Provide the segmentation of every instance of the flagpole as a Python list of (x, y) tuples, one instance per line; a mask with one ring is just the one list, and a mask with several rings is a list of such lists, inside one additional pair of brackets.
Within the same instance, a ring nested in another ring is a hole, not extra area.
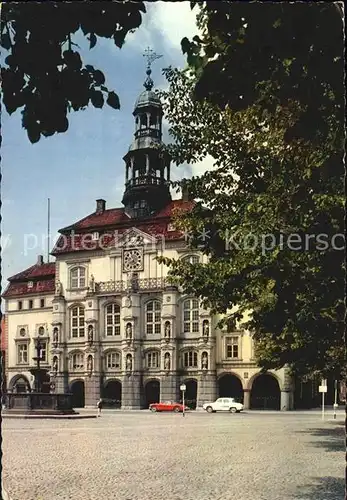
[(49, 259), (50, 243), (50, 198), (48, 198), (47, 217), (47, 237), (48, 235), (47, 242), (47, 263), (49, 263)]

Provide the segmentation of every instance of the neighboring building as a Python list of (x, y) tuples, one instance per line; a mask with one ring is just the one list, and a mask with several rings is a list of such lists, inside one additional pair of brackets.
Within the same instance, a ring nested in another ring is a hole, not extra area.
[(1, 325), (0, 327), (1, 331), (1, 335), (0, 339), (1, 343), (1, 394), (2, 394), (6, 391), (7, 383), (6, 371), (7, 359), (7, 348), (8, 342), (7, 333), (6, 316), (2, 314), (1, 319)]
[(253, 358), (253, 341), (250, 332), (234, 328), (220, 332), (217, 328), (218, 319), (201, 307), (197, 299), (170, 285), (166, 279), (168, 268), (156, 261), (156, 257), (163, 256), (205, 262), (206, 257), (187, 248), (183, 234), (174, 227), (172, 220), (176, 210), (190, 210), (194, 203), (185, 192), (181, 200), (172, 200), (169, 189), (170, 173), (170, 158), (159, 149), (162, 142), (162, 108), (159, 97), (153, 92), (149, 69), (144, 90), (137, 99), (134, 110), (135, 124), (134, 139), (125, 157), (125, 189), (122, 208), (107, 209), (105, 200), (97, 199), (95, 211), (81, 220), (61, 230), (59, 239), (52, 253), (56, 259), (54, 264), (44, 264), (41, 257), (36, 265), (10, 279), (10, 284), (4, 294), (9, 334), (8, 384), (9, 390), (24, 390), (33, 386), (29, 370), (33, 365), (35, 339), (40, 338), (44, 344), (43, 366), (49, 368), (56, 392), (73, 392), (75, 406), (94, 406), (99, 397), (116, 401), (124, 408), (141, 408), (160, 400), (179, 400), (181, 396), (179, 388), (183, 381), (187, 387), (186, 398), (192, 406), (199, 406), (220, 396), (232, 396), (244, 399), (245, 407), (287, 409), (293, 408), (293, 382), (284, 369), (262, 375)]

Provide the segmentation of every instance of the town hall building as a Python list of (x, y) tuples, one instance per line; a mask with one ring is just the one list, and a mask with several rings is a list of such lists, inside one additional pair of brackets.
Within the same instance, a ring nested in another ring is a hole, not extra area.
[(135, 130), (133, 140), (125, 157), (125, 188), (121, 208), (108, 208), (104, 199), (97, 199), (94, 211), (81, 220), (60, 230), (60, 236), (52, 251), (55, 263), (44, 263), (41, 255), (36, 264), (11, 278), (4, 294), (6, 308), (7, 354), (7, 390), (20, 392), (34, 389), (29, 369), (34, 366), (35, 346), (39, 338), (41, 346), (41, 365), (48, 373), (44, 391), (73, 392), (75, 407), (94, 406), (99, 398), (124, 409), (148, 408), (151, 402), (181, 400), (180, 385), (186, 383), (186, 399), (191, 407), (198, 407), (219, 397), (230, 396), (244, 402), (245, 408), (293, 409), (294, 400), (294, 383), (286, 369), (261, 373), (254, 360), (254, 347), (252, 333), (237, 326), (221, 329), (217, 327), (219, 319), (201, 306), (200, 301), (169, 282), (167, 276), (169, 269), (156, 258), (163, 256), (195, 262), (206, 262), (207, 257), (188, 248), (183, 233), (175, 228), (173, 219), (178, 210), (189, 211), (195, 203), (185, 191), (180, 200), (172, 200), (170, 192), (170, 157), (162, 151), (162, 105), (154, 89), (149, 67), (143, 91), (139, 96), (133, 110)]

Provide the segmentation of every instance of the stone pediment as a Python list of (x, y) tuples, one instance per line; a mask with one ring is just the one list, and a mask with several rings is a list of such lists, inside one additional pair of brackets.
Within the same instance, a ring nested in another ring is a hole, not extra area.
[(149, 246), (156, 245), (157, 241), (155, 237), (148, 234), (134, 227), (128, 230), (124, 233), (122, 235), (119, 239), (118, 243), (119, 247), (124, 248), (136, 248), (144, 246)]

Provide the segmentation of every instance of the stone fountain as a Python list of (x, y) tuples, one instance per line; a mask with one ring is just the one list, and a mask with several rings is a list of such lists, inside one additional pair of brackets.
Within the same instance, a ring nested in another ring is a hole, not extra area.
[(45, 392), (48, 386), (52, 390), (55, 384), (50, 384), (49, 370), (39, 367), (42, 360), (42, 344), (38, 338), (35, 345), (37, 355), (33, 359), (36, 363), (36, 367), (29, 370), (34, 377), (34, 388), (32, 392), (14, 393), (9, 393), (5, 394), (6, 408), (2, 411), (2, 415), (17, 414), (41, 416), (46, 417), (52, 415), (77, 415), (72, 406), (72, 394), (66, 393)]

